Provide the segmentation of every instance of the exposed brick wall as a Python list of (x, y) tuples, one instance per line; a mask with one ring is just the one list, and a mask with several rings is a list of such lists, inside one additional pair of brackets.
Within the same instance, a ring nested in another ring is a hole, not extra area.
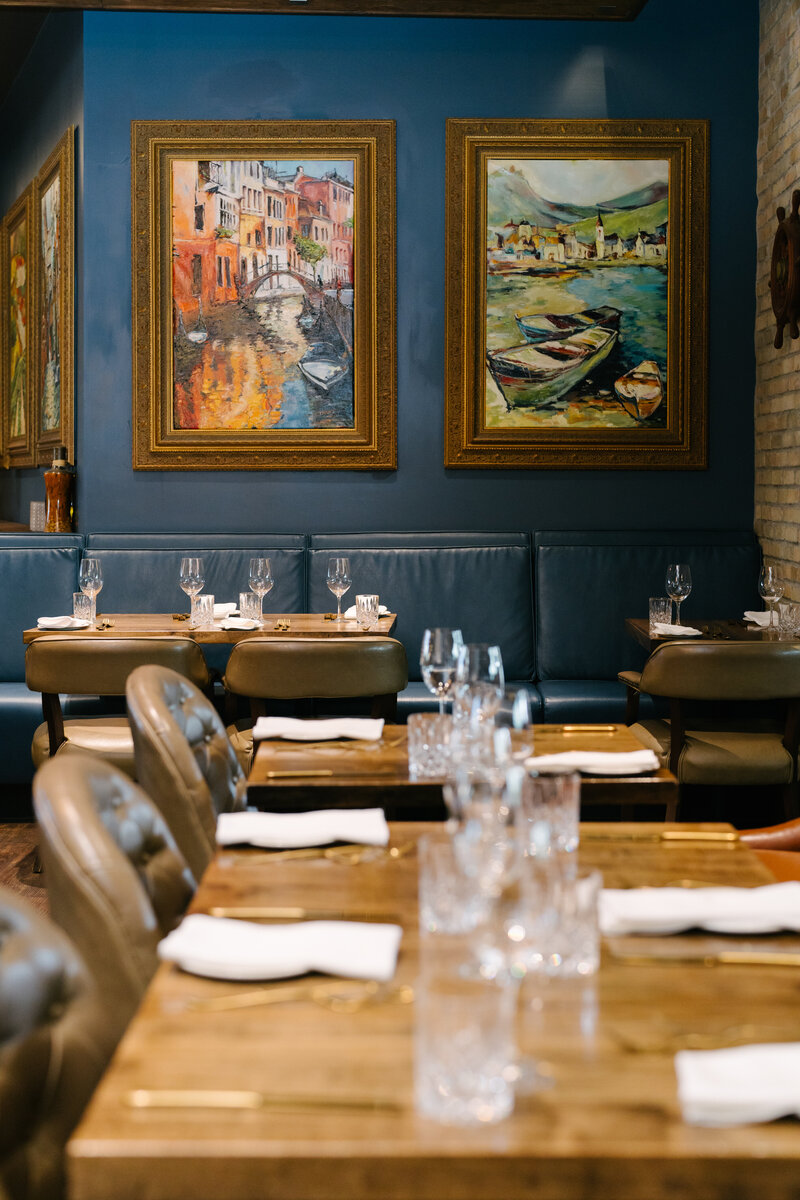
[(785, 329), (783, 347), (778, 351), (773, 344), (775, 324), (768, 287), (772, 241), (777, 224), (776, 209), (780, 204), (790, 211), (792, 190), (800, 187), (800, 0), (760, 0), (760, 44), (759, 81), (757, 310), (755, 337), (756, 371), (755, 416), (755, 528), (767, 560), (778, 563), (786, 583), (786, 595), (800, 600), (800, 339), (791, 340)]

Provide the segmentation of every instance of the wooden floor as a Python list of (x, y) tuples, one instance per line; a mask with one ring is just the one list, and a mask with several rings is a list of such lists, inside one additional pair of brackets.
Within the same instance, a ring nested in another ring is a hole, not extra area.
[(37, 826), (35, 822), (0, 823), (0, 885), (24, 896), (41, 912), (47, 913), (47, 898), (43, 874), (36, 871)]

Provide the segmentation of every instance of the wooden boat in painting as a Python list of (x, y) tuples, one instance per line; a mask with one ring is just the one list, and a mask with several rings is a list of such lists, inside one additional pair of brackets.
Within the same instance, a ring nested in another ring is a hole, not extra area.
[(638, 421), (643, 421), (650, 417), (661, 404), (663, 397), (663, 385), (660, 371), (657, 362), (650, 360), (645, 360), (632, 370), (615, 381), (615, 389), (619, 402), (628, 414)]
[(586, 377), (592, 369), (606, 358), (618, 341), (618, 329), (594, 325), (567, 337), (538, 343), (526, 342), (520, 345), (487, 353), (487, 365), (509, 408), (539, 408), (551, 404)]
[(523, 336), (528, 342), (535, 343), (565, 337), (595, 325), (618, 329), (622, 311), (609, 305), (570, 314), (544, 313), (515, 314), (515, 320)]
[(347, 356), (338, 353), (336, 349), (331, 343), (322, 341), (312, 343), (297, 364), (304, 377), (315, 386), (327, 393), (341, 381), (348, 372)]

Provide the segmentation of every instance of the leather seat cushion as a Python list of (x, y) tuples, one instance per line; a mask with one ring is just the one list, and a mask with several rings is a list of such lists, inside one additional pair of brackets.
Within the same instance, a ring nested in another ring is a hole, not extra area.
[(252, 727), (245, 722), (240, 722), (228, 726), (226, 731), (243, 771), (247, 774), (250, 769), (253, 753), (253, 738)]
[[(535, 686), (541, 698), (543, 718), (546, 723), (590, 722), (625, 723), (627, 689), (619, 680), (591, 679), (550, 679), (537, 682)], [(649, 695), (641, 695), (640, 700), (640, 711), (643, 717), (653, 717), (666, 710), (667, 706), (664, 701), (657, 702)]]
[[(136, 779), (133, 740), (127, 716), (114, 717), (109, 716), (97, 719), (79, 719), (64, 721), (64, 728), (67, 741), (59, 748), (58, 755), (73, 753), (77, 750), (92, 752), (121, 770), (132, 779)], [(31, 750), (34, 764), (37, 768), (50, 757), (47, 725), (43, 723), (35, 730)]]
[[(780, 734), (771, 732), (732, 731), (727, 729), (687, 730), (686, 743), (681, 752), (677, 773), (680, 782), (688, 784), (743, 785), (782, 785), (792, 781), (794, 764), (791, 757), (782, 744)], [(645, 746), (654, 750), (666, 767), (669, 761), (670, 733), (669, 721), (646, 720), (632, 726), (632, 730)]]
[(778, 882), (800, 880), (800, 853), (792, 851), (765, 849), (755, 849), (755, 853), (759, 859), (770, 871)]
[[(409, 714), (416, 712), (438, 712), (438, 701), (421, 681), (412, 681), (398, 696), (398, 719), (404, 722)], [(543, 721), (543, 714), (541, 697), (535, 685), (527, 681), (506, 681), (506, 691), (515, 691), (524, 687), (530, 698), (532, 719), (534, 723)]]

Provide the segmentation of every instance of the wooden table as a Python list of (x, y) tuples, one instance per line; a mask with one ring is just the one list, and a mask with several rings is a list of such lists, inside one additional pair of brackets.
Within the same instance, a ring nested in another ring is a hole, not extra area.
[[(162, 965), (68, 1147), (69, 1200), (177, 1200), (443, 1200), (775, 1200), (796, 1200), (800, 1165), (800, 1132), (796, 1120), (724, 1130), (685, 1126), (677, 1102), (673, 1055), (683, 1044), (728, 1045), (743, 1040), (796, 1040), (800, 968), (668, 962), (635, 965), (611, 954), (625, 944), (605, 944), (600, 972), (590, 981), (525, 982), (520, 997), (520, 1045), (553, 1080), (551, 1089), (519, 1099), (512, 1117), (492, 1128), (464, 1129), (444, 1127), (415, 1115), (412, 1099), (414, 1006), (384, 1003), (355, 1013), (327, 1011), (307, 999), (221, 1012), (186, 1010), (187, 1001), (249, 991), (260, 986), (203, 980)], [(404, 930), (395, 981), (414, 986), (418, 950), (415, 855), (346, 866), (326, 859), (270, 862), (265, 851), (221, 851), (201, 883), (194, 907), (297, 903), (400, 917)], [(609, 887), (664, 882), (681, 878), (754, 885), (769, 881), (766, 870), (741, 842), (661, 842), (657, 826), (593, 825), (583, 832), (581, 862), (599, 866)], [(133, 1089), (242, 1089), (295, 1098), (295, 1111), (178, 1108), (134, 1110), (127, 1099)], [(645, 952), (709, 951), (741, 940), (694, 934), (671, 939), (626, 939)], [(335, 1102), (347, 1098), (392, 1098), (401, 1111), (345, 1109)], [(403, 844), (425, 827), (406, 824), (392, 828), (392, 844)], [(800, 951), (800, 937), (787, 936), (758, 942)], [(329, 1105), (303, 1108), (302, 1097), (327, 1096)], [(727, 826), (694, 826), (695, 830), (729, 831)]]
[[(396, 622), (396, 614), (388, 614), (380, 618), (376, 629), (364, 632), (355, 619), (329, 619), (323, 614), (264, 614), (264, 627), (257, 630), (224, 630), (218, 621), (213, 627), (191, 628), (187, 619), (179, 619), (171, 614), (135, 614), (102, 614), (102, 619), (113, 623), (112, 628), (100, 630), (90, 628), (73, 632), (98, 638), (122, 637), (182, 636), (191, 638), (199, 644), (234, 644), (249, 637), (270, 636), (293, 638), (348, 637), (389, 635)], [(39, 637), (68, 634), (71, 630), (44, 630), (34, 628), (23, 631), (23, 642), (27, 644)], [(289, 627), (282, 628), (287, 622)]]
[[(442, 794), (442, 779), (414, 779), (409, 773), (406, 726), (387, 726), (380, 742), (346, 741), (306, 744), (277, 739), (259, 742), (248, 780), (248, 802), (268, 811), (299, 811), (323, 807), (363, 807), (369, 804), (383, 805), (389, 819), (440, 820), (446, 816)], [(665, 768), (643, 775), (605, 777), (583, 776), (581, 793), (583, 806), (612, 805), (678, 805), (678, 780)], [(551, 754), (571, 750), (627, 752), (643, 748), (632, 732), (625, 725), (535, 725), (533, 732), (535, 754)], [(325, 772), (318, 775), (303, 774), (310, 771)], [(522, 735), (513, 734), (518, 743)]]
[(741, 620), (726, 620), (682, 621), (683, 625), (701, 630), (701, 637), (691, 636), (682, 639), (679, 635), (669, 637), (663, 636), (650, 636), (648, 619), (626, 618), (625, 623), (626, 631), (642, 646), (650, 653), (658, 644), (690, 639), (694, 641), (710, 640), (737, 641), (780, 641), (777, 626), (764, 628)]

